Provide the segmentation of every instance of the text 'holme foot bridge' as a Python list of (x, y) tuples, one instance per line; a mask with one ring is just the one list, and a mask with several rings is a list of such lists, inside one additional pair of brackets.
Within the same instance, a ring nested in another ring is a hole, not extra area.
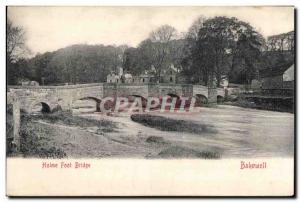
[(7, 98), (8, 104), (14, 104), (19, 105), (19, 107), (23, 112), (31, 113), (34, 107), (38, 104), (42, 104), (42, 111), (46, 112), (50, 112), (56, 109), (60, 109), (64, 111), (71, 111), (74, 103), (78, 100), (84, 100), (89, 99), (94, 101), (99, 104), (104, 97), (120, 97), (137, 96), (147, 99), (149, 97), (160, 97), (169, 95), (179, 97), (190, 97), (194, 96), (195, 98), (207, 103), (216, 103), (218, 98), (218, 97), (223, 98), (225, 93), (223, 88), (210, 88), (201, 85), (183, 84), (127, 84), (105, 83), (92, 83), (90, 84), (82, 84), (58, 86), (8, 86), (8, 91)]

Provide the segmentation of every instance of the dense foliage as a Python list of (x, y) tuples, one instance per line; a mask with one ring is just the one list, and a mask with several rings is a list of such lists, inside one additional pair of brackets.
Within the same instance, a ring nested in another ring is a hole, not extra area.
[[(116, 70), (117, 67), (122, 65), (122, 58), (124, 47), (107, 46), (99, 45), (75, 45), (54, 51), (36, 55), (35, 57), (25, 61), (21, 60), (20, 62), (14, 64), (15, 72), (16, 76), (12, 75), (7, 76), (14, 79), (10, 80), (16, 82), (17, 75), (23, 79), (27, 78), (33, 80), (46, 84), (76, 83), (104, 82), (108, 73), (112, 70)], [(18, 64), (22, 61), (22, 65)]]
[[(222, 17), (207, 18), (200, 16), (191, 26), (187, 33), (183, 35), (178, 34), (175, 28), (168, 25), (164, 25), (150, 33), (148, 38), (141, 42), (137, 47), (119, 46), (89, 45), (74, 45), (51, 52), (47, 52), (25, 60), (24, 53), (27, 49), (25, 45), (25, 32), (21, 28), (15, 27), (8, 19), (8, 29), (7, 36), (8, 40), (7, 55), (7, 78), (8, 84), (16, 84), (25, 79), (38, 81), (40, 84), (51, 85), (66, 83), (81, 83), (102, 82), (106, 82), (106, 75), (113, 71), (117, 72), (118, 67), (123, 67), (127, 71), (138, 75), (144, 73), (146, 70), (151, 71), (160, 79), (163, 69), (170, 66), (172, 64), (182, 76), (188, 78), (187, 82), (192, 83), (201, 83), (207, 86), (212, 77), (219, 86), (223, 75), (229, 77), (230, 82), (249, 84), (255, 76), (258, 69), (265, 67), (269, 65), (273, 65), (273, 60), (277, 63), (283, 63), (289, 58), (293, 59), (293, 49), (292, 34), (285, 34), (274, 37), (269, 37), (271, 41), (266, 42), (262, 35), (258, 32), (249, 24), (234, 18)], [(288, 51), (284, 51), (283, 47), (284, 41), (290, 49)], [(267, 47), (276, 47), (280, 47), (276, 50)]]

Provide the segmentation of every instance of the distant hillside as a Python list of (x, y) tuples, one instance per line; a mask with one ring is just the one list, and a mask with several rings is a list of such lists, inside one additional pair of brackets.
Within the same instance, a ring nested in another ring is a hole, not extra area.
[(102, 82), (106, 81), (106, 75), (111, 71), (122, 65), (122, 59), (123, 53), (126, 47), (124, 46), (120, 46), (88, 45), (72, 45), (53, 52), (49, 52), (38, 55), (28, 61), (28, 65), (32, 71), (31, 74), (32, 79), (42, 82), (40, 78), (44, 78), (44, 84), (67, 83), (79, 83)]

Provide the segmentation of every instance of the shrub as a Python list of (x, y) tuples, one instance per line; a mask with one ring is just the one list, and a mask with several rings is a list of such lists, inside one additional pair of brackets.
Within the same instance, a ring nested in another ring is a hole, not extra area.
[(177, 120), (164, 117), (145, 114), (133, 114), (132, 116), (131, 114), (131, 119), (136, 122), (140, 123), (146, 126), (156, 128), (163, 131), (172, 131), (185, 132), (197, 134), (206, 133), (216, 133), (216, 130), (212, 128), (212, 126), (204, 124), (199, 124), (189, 121), (181, 120)]
[(147, 143), (163, 144), (166, 144), (167, 143), (164, 139), (163, 137), (155, 136), (149, 136), (146, 140)]
[(218, 159), (222, 156), (217, 152), (209, 151), (198, 151), (188, 148), (177, 146), (172, 146), (162, 151), (158, 154), (158, 157), (165, 158), (195, 158), (212, 159)]

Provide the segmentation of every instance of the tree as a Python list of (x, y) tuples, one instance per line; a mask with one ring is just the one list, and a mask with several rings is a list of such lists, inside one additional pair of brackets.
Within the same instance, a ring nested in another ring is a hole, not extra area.
[[(242, 67), (241, 71), (239, 76), (243, 78), (241, 79), (245, 84), (250, 85), (253, 78), (254, 79), (255, 78), (258, 67), (261, 61), (262, 55), (262, 48), (264, 44), (264, 38), (258, 33), (249, 27), (249, 29), (248, 30), (241, 33), (237, 41), (236, 46), (234, 53), (234, 60), (235, 58), (240, 66), (242, 62), (243, 69)], [(246, 27), (250, 25), (243, 22), (239, 22)], [(234, 66), (238, 63), (234, 63), (231, 70), (233, 70)], [(233, 77), (233, 74), (229, 76)]]
[(142, 63), (140, 50), (138, 48), (134, 48), (132, 47), (130, 48), (129, 48), (124, 51), (123, 60), (123, 66), (125, 71), (136, 74), (141, 74), (145, 69), (144, 70), (144, 66)]
[(7, 83), (10, 85), (15, 85), (19, 83), (20, 81), (25, 80), (32, 79), (32, 75), (30, 70), (29, 68), (28, 61), (25, 59), (22, 58), (17, 61), (8, 65), (7, 70)]
[(289, 31), (291, 32), (275, 35), (268, 37), (267, 44), (267, 50), (270, 51), (293, 51), (294, 49), (294, 31)]
[(200, 51), (196, 50), (200, 47), (196, 46), (197, 43), (199, 30), (203, 27), (203, 23), (207, 20), (206, 19), (205, 17), (201, 15), (193, 22), (185, 36), (184, 41), (185, 41), (184, 45), (182, 49), (182, 58), (181, 62), (182, 70), (183, 74), (187, 76), (188, 79), (189, 77), (190, 82), (195, 82), (200, 83), (203, 81), (205, 85), (206, 83), (206, 77), (207, 79), (206, 71), (204, 71), (204, 67), (200, 68), (199, 63), (205, 58), (201, 58), (201, 56), (197, 53)]
[(188, 30), (187, 34), (186, 35), (186, 39), (189, 41), (196, 41), (198, 39), (198, 35), (199, 31), (203, 26), (203, 23), (207, 20), (205, 16), (202, 15), (198, 17), (192, 24)]
[(6, 35), (7, 39), (6, 50), (6, 54), (7, 76), (7, 80), (8, 84), (17, 84), (18, 80), (22, 78), (22, 79), (26, 79), (24, 77), (28, 76), (28, 74), (26, 74), (27, 61), (23, 60), (24, 55), (29, 51), (25, 44), (25, 32), (21, 27), (15, 26), (12, 23), (10, 19), (7, 19), (6, 26)]
[(6, 29), (7, 39), (7, 47), (6, 52), (7, 62), (10, 63), (16, 62), (18, 59), (23, 57), (25, 53), (29, 52), (28, 51), (28, 49), (25, 44), (25, 32), (23, 29), (23, 28), (16, 26), (13, 25), (10, 19), (7, 19)]
[[(157, 67), (159, 67), (158, 59), (161, 55), (158, 54), (159, 49), (161, 46), (160, 42), (153, 42), (149, 39), (148, 39), (141, 42), (137, 48), (129, 48), (125, 50), (124, 55), (123, 65), (124, 69), (132, 73), (137, 75), (142, 74), (145, 70), (149, 71), (153, 71), (152, 67), (156, 67), (158, 73), (159, 69)], [(181, 39), (176, 40), (171, 40), (168, 45), (165, 49), (165, 53), (163, 61), (160, 66), (162, 69), (171, 65), (172, 63), (179, 73), (182, 68), (181, 62), (183, 58), (183, 49), (185, 44), (185, 40)]]
[(45, 79), (49, 77), (50, 73), (48, 70), (48, 65), (52, 59), (54, 55), (54, 53), (52, 52), (47, 52), (43, 54), (38, 54), (33, 58), (29, 59), (28, 62), (29, 63), (28, 67), (34, 80), (40, 82), (38, 83), (43, 84), (44, 80), (42, 79)]
[(152, 42), (159, 42), (164, 44), (168, 43), (172, 40), (177, 36), (177, 32), (175, 28), (169, 25), (162, 25), (162, 26), (151, 32), (149, 38)]
[(124, 46), (115, 46), (93, 45), (73, 45), (58, 50), (53, 52), (49, 52), (42, 54), (37, 55), (29, 61), (31, 67), (34, 71), (33, 75), (35, 75), (36, 80), (40, 81), (43, 76), (45, 84), (74, 83), (79, 83), (102, 82), (106, 81), (106, 77), (111, 71), (115, 71), (117, 66), (122, 66), (122, 61), (124, 49)]
[(167, 25), (163, 25), (150, 33), (149, 38), (141, 42), (138, 47), (139, 50), (141, 55), (141, 59), (147, 68), (154, 67), (156, 76), (156, 80), (159, 81), (161, 80), (161, 76), (162, 70), (167, 64), (168, 60), (168, 56), (170, 53), (170, 42), (175, 39), (176, 39), (177, 33), (176, 29), (174, 27)]
[(182, 60), (183, 60), (185, 56), (184, 52), (187, 42), (186, 40), (182, 39), (176, 39), (178, 40), (174, 40), (170, 41), (169, 48), (169, 53), (167, 58), (168, 62), (168, 64), (173, 64), (177, 71), (178, 72), (182, 71), (183, 67), (182, 64)]
[[(188, 56), (191, 60), (192, 72), (206, 76), (203, 78), (206, 85), (208, 82), (208, 78), (212, 78), (216, 77), (217, 82), (217, 86), (219, 86), (221, 81), (221, 77), (223, 74), (228, 75), (233, 68), (234, 60), (247, 60), (247, 66), (248, 70), (253, 68), (253, 64), (259, 55), (252, 53), (261, 50), (263, 37), (259, 33), (255, 31), (253, 27), (246, 23), (235, 18), (220, 17), (216, 17), (204, 21), (202, 27), (199, 29), (196, 43), (192, 46), (190, 55)], [(249, 55), (253, 56), (251, 59), (246, 57)]]

